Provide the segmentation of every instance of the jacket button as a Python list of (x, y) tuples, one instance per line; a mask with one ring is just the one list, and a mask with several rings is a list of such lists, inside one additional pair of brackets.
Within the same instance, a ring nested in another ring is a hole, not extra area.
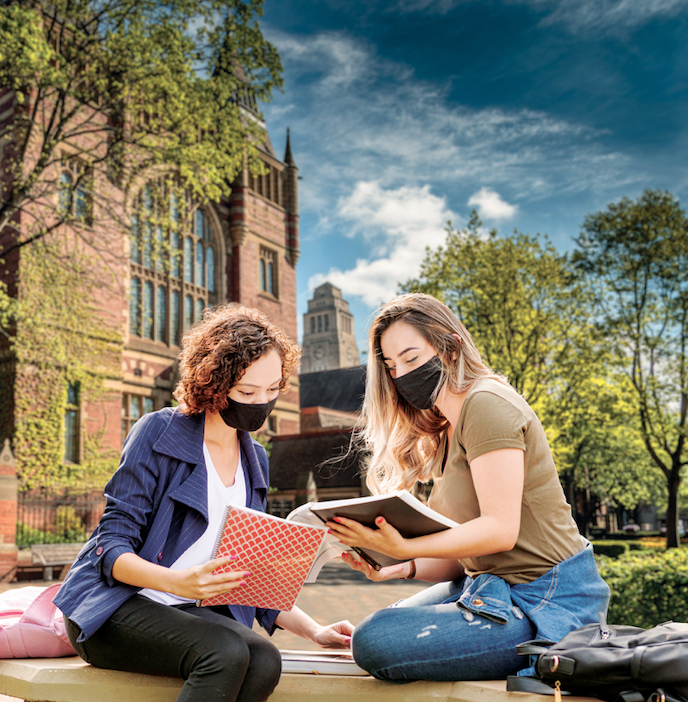
[(161, 551), (158, 555), (157, 557), (158, 561), (161, 561), (163, 556), (163, 552)]
[(96, 555), (98, 556), (102, 555), (103, 551), (103, 547), (98, 547), (96, 550)]
[(481, 606), (484, 604), (483, 602), (480, 598), (476, 598), (472, 600), (472, 604), (477, 607)]

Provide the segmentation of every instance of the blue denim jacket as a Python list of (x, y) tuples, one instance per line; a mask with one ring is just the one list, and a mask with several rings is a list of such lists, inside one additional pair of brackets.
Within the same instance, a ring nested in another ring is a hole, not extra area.
[[(149, 561), (168, 567), (205, 532), (208, 523), (207, 473), (203, 456), (204, 416), (186, 416), (177, 410), (167, 408), (146, 415), (134, 425), (125, 443), (119, 468), (106, 487), (107, 506), (103, 517), (71, 568), (54, 601), (58, 608), (83, 631), (78, 641), (86, 640), (127, 600), (141, 589), (113, 580), (112, 569), (115, 560), (123, 553), (132, 552)], [(265, 511), (268, 485), (268, 459), (264, 448), (253, 441), (247, 432), (238, 431), (247, 488), (247, 507)], [(231, 605), (229, 609), (235, 620), (251, 628), (254, 617), (272, 634), (279, 611)]]
[[(542, 576), (529, 583), (510, 585), (499, 576), (483, 574), (474, 579), (467, 577), (467, 583), (457, 600), (461, 607), (476, 614), (504, 623), (511, 617), (525, 615), (536, 627), (536, 639), (557, 641), (576, 628), (599, 621), (599, 612), (606, 613), (611, 591), (599, 574), (594, 558), (592, 545), (588, 542), (586, 547), (576, 555), (558, 564)], [(530, 667), (520, 671), (519, 675), (534, 675), (534, 669)]]

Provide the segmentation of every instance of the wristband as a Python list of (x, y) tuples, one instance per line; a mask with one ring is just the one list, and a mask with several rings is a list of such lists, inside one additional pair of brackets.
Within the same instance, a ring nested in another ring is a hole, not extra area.
[(408, 579), (406, 580), (414, 579), (416, 575), (416, 564), (415, 559), (413, 559), (409, 561), (410, 565), (409, 575), (402, 579)]

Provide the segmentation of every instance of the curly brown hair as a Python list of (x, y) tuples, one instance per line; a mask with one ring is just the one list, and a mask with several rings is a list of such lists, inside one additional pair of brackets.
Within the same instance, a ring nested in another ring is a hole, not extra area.
[(217, 412), (227, 407), (229, 390), (238, 383), (248, 366), (266, 353), (274, 349), (279, 353), (282, 363), (282, 378), (279, 389), (285, 393), (289, 387), (289, 377), (297, 367), (301, 354), (300, 347), (258, 310), (235, 303), (229, 303), (213, 309), (205, 309), (202, 321), (191, 327), (184, 334), (179, 359), (180, 381), (173, 393), (183, 412), (188, 415), (197, 415), (206, 411)]

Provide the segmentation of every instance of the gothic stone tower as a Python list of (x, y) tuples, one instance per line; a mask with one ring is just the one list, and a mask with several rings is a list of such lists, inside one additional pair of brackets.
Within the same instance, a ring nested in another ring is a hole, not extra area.
[(329, 283), (325, 283), (315, 289), (313, 298), (308, 303), (308, 310), (304, 315), (303, 353), (301, 368), (301, 374), (354, 366), (359, 364), (359, 354), (354, 332), (354, 320), (347, 301), (343, 299), (340, 289)]

